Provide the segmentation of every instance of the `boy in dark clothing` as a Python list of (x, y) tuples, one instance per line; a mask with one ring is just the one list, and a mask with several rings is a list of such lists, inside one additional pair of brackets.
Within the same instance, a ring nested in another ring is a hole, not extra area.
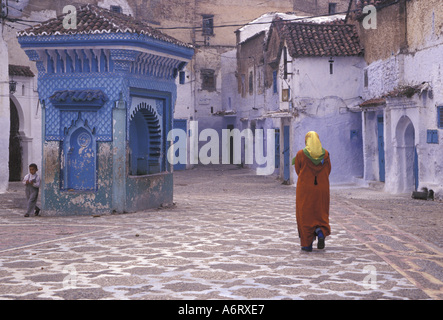
[(39, 192), (40, 182), (40, 178), (37, 174), (38, 169), (36, 164), (32, 163), (29, 167), (29, 174), (26, 175), (23, 180), (23, 184), (25, 185), (25, 191), (27, 202), (27, 211), (24, 217), (28, 217), (34, 211), (35, 216), (39, 216), (40, 208), (36, 206)]

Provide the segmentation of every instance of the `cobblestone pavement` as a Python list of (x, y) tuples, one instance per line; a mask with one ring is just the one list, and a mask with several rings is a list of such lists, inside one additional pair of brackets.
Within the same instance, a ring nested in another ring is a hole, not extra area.
[[(332, 235), (326, 239), (326, 249), (307, 253), (300, 250), (295, 218), (295, 187), (281, 184), (275, 177), (257, 175), (252, 171), (231, 166), (202, 166), (195, 169), (175, 173), (175, 206), (131, 214), (77, 217), (24, 217), (24, 192), (19, 183), (11, 183), (10, 192), (0, 195), (0, 299), (270, 299), (443, 299), (443, 252), (440, 242), (442, 238), (441, 219), (433, 221), (442, 211), (442, 203), (416, 200), (410, 201), (407, 196), (391, 196), (374, 190), (338, 187), (332, 187), (331, 215)], [(400, 217), (402, 210), (396, 209), (397, 203), (408, 203), (407, 209), (427, 217), (420, 220), (424, 227), (411, 226)], [(423, 236), (430, 234), (430, 240)]]

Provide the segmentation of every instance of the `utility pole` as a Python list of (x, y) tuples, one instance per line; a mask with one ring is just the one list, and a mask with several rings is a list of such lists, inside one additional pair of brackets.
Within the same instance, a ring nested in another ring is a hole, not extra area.
[(9, 12), (8, 11), (8, 0), (0, 0), (1, 6), (1, 15), (2, 23), (3, 25), (4, 21), (7, 17)]
[(2, 151), (0, 154), (0, 193), (7, 192), (9, 181), (9, 148), (10, 126), (10, 106), (9, 97), (10, 93), (9, 88), (9, 69), (8, 48), (6, 42), (3, 37), (3, 31), (5, 26), (5, 22), (8, 15), (8, 0), (0, 0), (1, 11), (0, 14), (1, 21), (0, 38), (0, 117), (0, 148)]

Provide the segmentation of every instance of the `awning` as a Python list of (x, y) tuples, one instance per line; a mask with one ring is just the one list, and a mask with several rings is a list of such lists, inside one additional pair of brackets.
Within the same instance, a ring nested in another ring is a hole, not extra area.
[(380, 105), (382, 105), (386, 104), (386, 99), (384, 98), (377, 98), (373, 99), (367, 100), (362, 103), (359, 104), (360, 107), (372, 107)]

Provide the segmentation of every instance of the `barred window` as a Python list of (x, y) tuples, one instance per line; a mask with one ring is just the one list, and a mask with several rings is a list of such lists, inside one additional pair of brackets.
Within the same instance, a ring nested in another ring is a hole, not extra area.
[(437, 109), (437, 115), (438, 119), (437, 120), (437, 124), (438, 128), (443, 128), (443, 106), (438, 106)]
[(215, 91), (216, 87), (215, 71), (211, 69), (202, 69), (201, 72), (202, 86), (202, 90), (213, 91)]
[(202, 25), (202, 34), (205, 35), (213, 35), (214, 33), (214, 25), (213, 21), (214, 17), (213, 15), (202, 15), (203, 22)]
[(117, 13), (122, 13), (122, 9), (121, 6), (115, 5), (111, 5), (110, 8), (111, 11)]
[(254, 72), (250, 71), (249, 76), (249, 94), (253, 94), (253, 73)]

